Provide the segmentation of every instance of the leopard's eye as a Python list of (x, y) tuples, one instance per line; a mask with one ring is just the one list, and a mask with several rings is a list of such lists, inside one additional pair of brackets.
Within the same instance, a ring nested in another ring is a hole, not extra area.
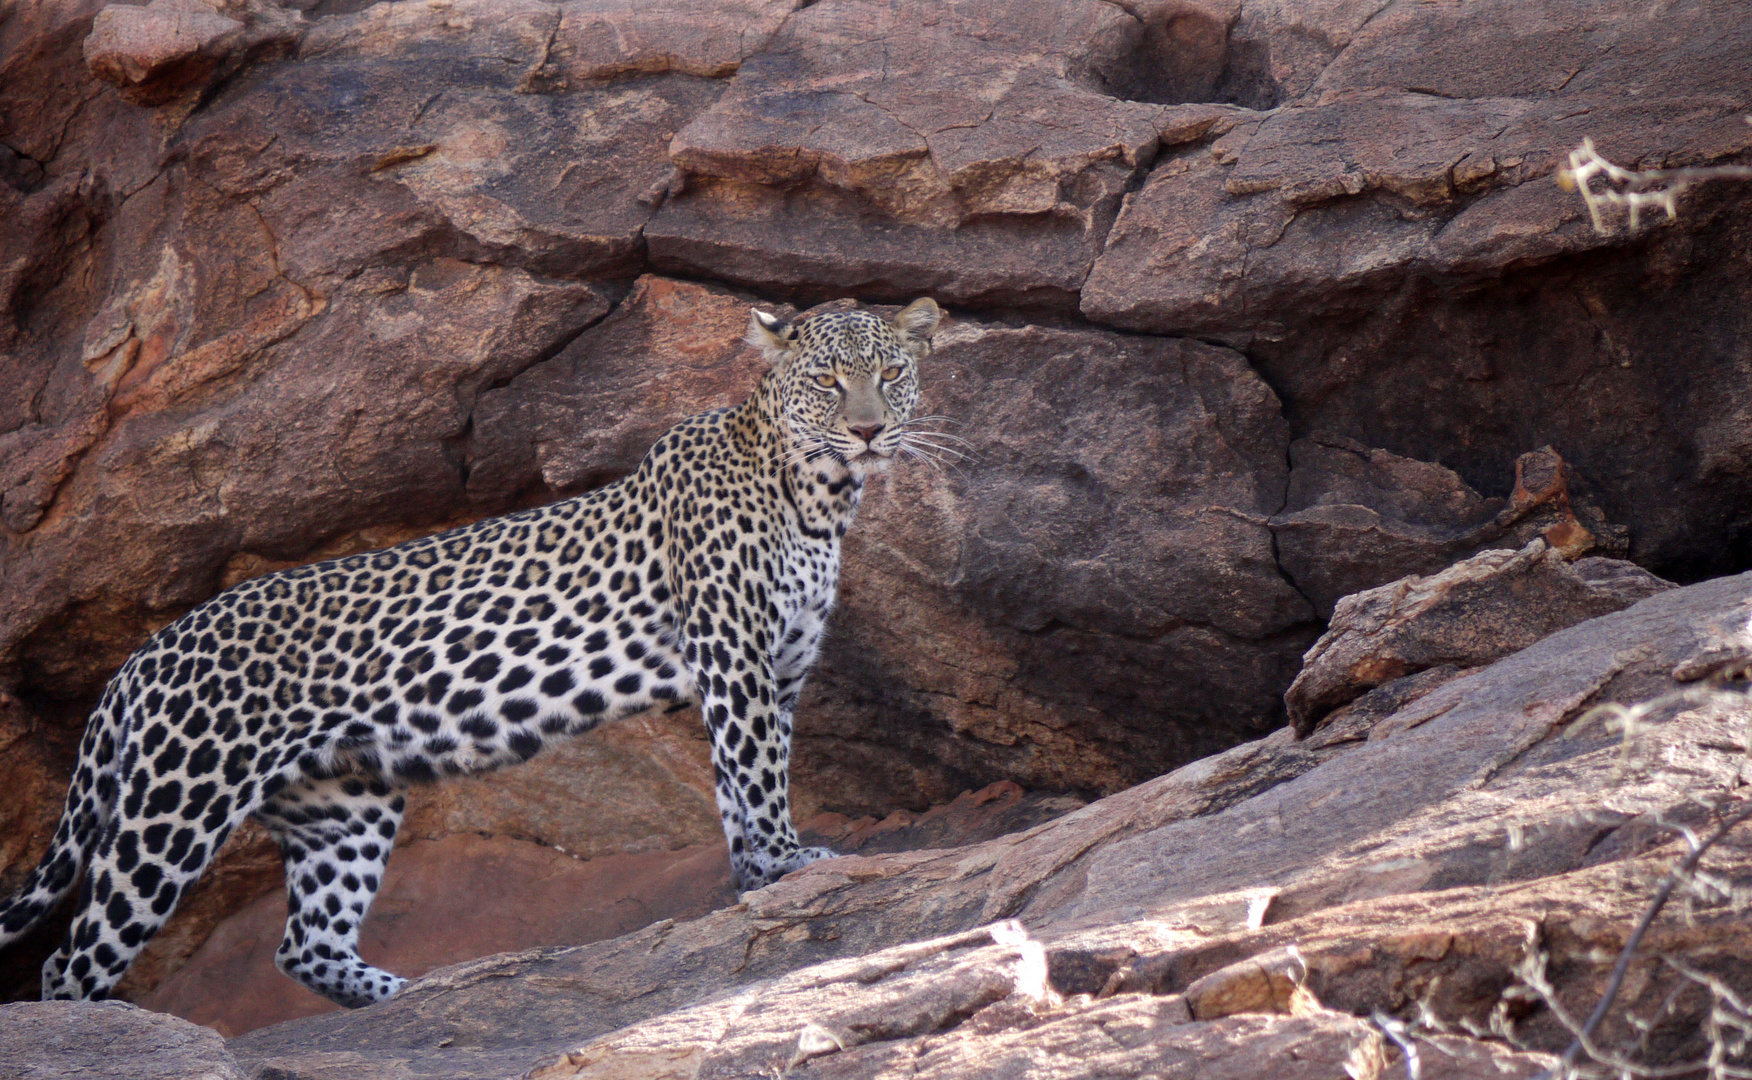
[(835, 375), (831, 373), (821, 373), (814, 376), (814, 382), (822, 388), (831, 389), (837, 385), (837, 379)]
[(902, 370), (901, 366), (896, 365), (885, 368), (881, 374), (883, 381), (892, 381), (900, 377)]

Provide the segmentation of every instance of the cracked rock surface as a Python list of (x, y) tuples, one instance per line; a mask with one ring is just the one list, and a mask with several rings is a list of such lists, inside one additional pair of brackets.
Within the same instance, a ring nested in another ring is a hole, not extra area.
[(1491, 550), (1459, 562), (1428, 578), (1412, 577), (1348, 596), (1339, 602), (1328, 629), (1304, 657), (1303, 667), (1284, 695), (1293, 727), (1302, 735), (1310, 733), (1327, 713), (1395, 680), (1440, 667), (1477, 668), (1579, 622), (1623, 608), (1673, 586), (1628, 562), (1595, 557), (1569, 563), (1543, 540), (1535, 540), (1519, 551)]
[[(1623, 166), (1729, 163), (1752, 151), (1752, 25), (1732, 0), (1670, 5), (1382, 0), (421, 0), (15, 0), (0, 19), (0, 443), (0, 780), (0, 888), (11, 888), (46, 843), (85, 714), (103, 683), (145, 636), (224, 587), (267, 570), (372, 548), (612, 481), (674, 420), (743, 396), (760, 371), (740, 339), (750, 304), (788, 313), (933, 295), (951, 309), (924, 385), (965, 459), (902, 465), (874, 487), (848, 547), (841, 606), (800, 712), (793, 800), (803, 818), (896, 820), (1009, 781), (1059, 809), (1189, 768), (1229, 779), (1187, 797), (1208, 816), (1291, 780), (1394, 715), (1455, 692), (1506, 650), (1438, 650), (1382, 679), (1349, 677), (1306, 744), (1260, 741), (1289, 717), (1282, 696), (1345, 597), (1539, 539), (1585, 577), (1609, 558), (1685, 583), (1752, 567), (1752, 204), (1730, 184), (1691, 188), (1676, 219), (1597, 235), (1551, 174), (1584, 135)], [(399, 860), (488, 840), (477, 865), (549, 863), (603, 919), (542, 915), (523, 937), (470, 939), (481, 949), (599, 939), (629, 929), (589, 861), (691, 858), (717, 842), (698, 716), (685, 713), (592, 738), (531, 767), (418, 793)], [(195, 979), (194, 958), (237, 972), (279, 886), (272, 845), (247, 827), (130, 975), (125, 994), (167, 1002)], [(1085, 886), (1052, 870), (1001, 902), (951, 900), (877, 933), (838, 929), (850, 950), (956, 931)], [(0, 954), (0, 989), (28, 997), (60, 926)], [(1279, 1021), (1286, 1046), (1322, 1032), (1367, 1058), (1368, 1030), (1311, 1014)], [(639, 919), (694, 915), (718, 903), (716, 871), (696, 866), (686, 896)], [(939, 861), (883, 847), (923, 883), (959, 879)], [(971, 833), (933, 826), (894, 845), (962, 845)], [(423, 968), (458, 959), (384, 938)], [(1612, 592), (1638, 573), (1618, 563), (1587, 588)], [(1108, 1021), (1065, 1019), (1067, 1047)]]
[[(1324, 431), (1453, 468), (1489, 496), (1515, 456), (1547, 442), (1611, 492), (1604, 507), (1614, 520), (1638, 522), (1630, 550), (1647, 564), (1685, 564), (1688, 576), (1742, 568), (1720, 551), (1717, 527), (1700, 532), (1683, 520), (1745, 521), (1738, 499), (1721, 500), (1716, 474), (1744, 486), (1747, 352), (1716, 333), (1745, 341), (1745, 306), (1705, 279), (1660, 269), (1702, 258), (1744, 275), (1747, 200), (1734, 188), (1696, 189), (1678, 227), (1595, 234), (1583, 205), (1551, 180), (1585, 136), (1612, 160), (1640, 168), (1743, 159), (1751, 146), (1742, 16), (1733, 3), (1684, 4), (1651, 18), (1635, 3), (1418, 4), (1396, 0), (1242, 3), (1229, 8), (1228, 56), (1253, 63), (1271, 104), (1160, 151), (1141, 187), (1129, 195), (1080, 293), (1080, 310), (1092, 320), (1149, 332), (1196, 335), (1242, 346), (1281, 396), (1298, 434)], [(1686, 420), (1659, 404), (1676, 379), (1711, 405)]]

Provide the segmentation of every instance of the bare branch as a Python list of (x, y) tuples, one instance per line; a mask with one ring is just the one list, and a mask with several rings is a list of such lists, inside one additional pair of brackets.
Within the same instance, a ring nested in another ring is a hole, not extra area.
[[(1590, 139), (1585, 138), (1580, 147), (1570, 152), (1568, 167), (1557, 172), (1556, 178), (1561, 188), (1578, 191), (1587, 206), (1594, 231), (1602, 235), (1609, 233), (1600, 210), (1607, 204), (1627, 207), (1631, 232), (1639, 227), (1641, 211), (1647, 207), (1657, 207), (1665, 211), (1669, 219), (1677, 218), (1676, 201), (1679, 195), (1696, 183), (1722, 179), (1752, 180), (1752, 166), (1715, 166), (1637, 171), (1622, 168), (1607, 160), (1596, 151)], [(1593, 184), (1596, 178), (1603, 180), (1599, 188)]]
[(1603, 996), (1585, 1022), (1577, 1027), (1555, 1003), (1555, 990), (1543, 976), (1543, 959), (1529, 966), (1523, 978), (1544, 997), (1562, 1022), (1574, 1032), (1575, 1038), (1560, 1056), (1560, 1064), (1534, 1080), (1562, 1080), (1572, 1074), (1575, 1060), (1584, 1051), (1595, 1060), (1638, 1077), (1680, 1076), (1707, 1067), (1722, 1077), (1752, 1075), (1717, 1063), (1691, 1063), (1686, 1065), (1651, 1068), (1624, 1061), (1592, 1042), (1594, 1033), (1611, 1010), (1640, 943), (1678, 886), (1688, 880), (1706, 852), (1739, 824), (1752, 818), (1752, 800), (1721, 820), (1703, 839), (1687, 836), (1688, 854), (1667, 874), (1627, 940), (1610, 975)]
[(1413, 1032), (1410, 1026), (1379, 1009), (1373, 1011), (1372, 1019), (1376, 1027), (1399, 1047), (1403, 1053), (1407, 1080), (1422, 1080), (1421, 1063)]

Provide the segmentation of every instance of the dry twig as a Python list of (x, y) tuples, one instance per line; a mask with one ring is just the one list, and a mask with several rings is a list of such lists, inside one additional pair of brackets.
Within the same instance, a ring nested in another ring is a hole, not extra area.
[[(1739, 824), (1752, 819), (1752, 800), (1724, 813), (1726, 801), (1716, 808), (1716, 824), (1703, 838), (1681, 824), (1667, 826), (1683, 838), (1688, 853), (1667, 873), (1632, 930), (1618, 956), (1602, 996), (1586, 1020), (1578, 1024), (1560, 1004), (1556, 989), (1544, 974), (1549, 955), (1533, 945), (1516, 973), (1575, 1037), (1561, 1055), (1559, 1064), (1533, 1080), (1568, 1080), (1579, 1075), (1575, 1062), (1582, 1053), (1624, 1078), (1646, 1080), (1702, 1074), (1714, 1080), (1752, 1080), (1752, 1069), (1730, 1064), (1729, 1058), (1741, 1059), (1752, 1040), (1752, 1020), (1743, 1001), (1722, 980), (1694, 970), (1673, 958), (1662, 958), (1681, 975), (1711, 991), (1713, 1005), (1707, 1027), (1711, 1053), (1705, 1060), (1655, 1067), (1632, 1061), (1595, 1043), (1595, 1033), (1611, 1011), (1644, 937), (1676, 891), (1681, 888), (1732, 898), (1734, 890), (1698, 868), (1705, 854)], [(1676, 703), (1690, 705), (1727, 696), (1743, 708), (1748, 695), (1718, 687), (1680, 691), (1631, 708), (1615, 705), (1600, 706), (1578, 721), (1576, 729), (1601, 714), (1622, 731), (1626, 751), (1641, 722), (1652, 712)]]
[[(1752, 166), (1716, 166), (1634, 171), (1615, 165), (1596, 151), (1591, 140), (1585, 138), (1580, 147), (1570, 152), (1568, 167), (1558, 171), (1556, 178), (1561, 188), (1578, 191), (1587, 206), (1594, 231), (1603, 235), (1608, 232), (1601, 211), (1605, 205), (1620, 205), (1627, 208), (1629, 229), (1634, 232), (1639, 226), (1641, 212), (1646, 206), (1664, 209), (1669, 219), (1677, 217), (1676, 203), (1677, 197), (1695, 183), (1721, 179), (1752, 179)], [(1594, 183), (1597, 177), (1603, 181), (1597, 188)]]

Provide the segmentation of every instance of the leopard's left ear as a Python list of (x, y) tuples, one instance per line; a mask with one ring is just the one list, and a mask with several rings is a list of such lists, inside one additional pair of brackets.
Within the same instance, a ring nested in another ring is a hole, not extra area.
[(932, 298), (926, 297), (915, 300), (895, 315), (893, 322), (903, 341), (921, 355), (929, 351), (930, 341), (937, 328), (942, 315), (941, 309)]
[(782, 371), (799, 349), (800, 332), (795, 325), (777, 316), (753, 308), (745, 337), (746, 342), (758, 349), (769, 363)]

